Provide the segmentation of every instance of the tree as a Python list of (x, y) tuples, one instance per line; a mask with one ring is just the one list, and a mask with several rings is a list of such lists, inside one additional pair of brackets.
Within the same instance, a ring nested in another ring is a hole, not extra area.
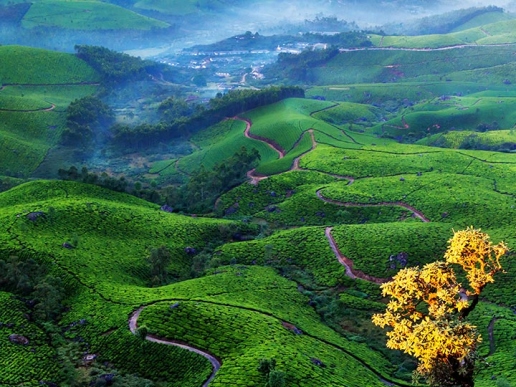
[(62, 280), (58, 277), (48, 275), (34, 287), (34, 290), (32, 296), (36, 299), (37, 303), (34, 308), (34, 316), (39, 319), (47, 321), (55, 319), (59, 315), (63, 308), (62, 301), (65, 297), (65, 291), (63, 287)]
[[(381, 327), (390, 326), (391, 330), (387, 332), (387, 347), (400, 350), (418, 359), (418, 367), (415, 374), (416, 378), (424, 377), (431, 386), (454, 386), (469, 387), (474, 386), (473, 376), (476, 347), (482, 340), (475, 327), (466, 322), (466, 318), (477, 305), (480, 294), (487, 284), (494, 282), (494, 274), (503, 270), (499, 259), (509, 250), (502, 242), (493, 246), (488, 235), (476, 229), (469, 228), (455, 233), (448, 242), (449, 246), (444, 256), (445, 262), (436, 262), (425, 265), (422, 269), (418, 267), (406, 268), (398, 272), (391, 281), (382, 285), (382, 294), (391, 298), (384, 313), (373, 315), (373, 323)], [(453, 268), (453, 264), (461, 266), (464, 271), (468, 285), (468, 290), (458, 282)]]
[(160, 246), (159, 248), (153, 248), (150, 250), (150, 254), (147, 260), (150, 265), (151, 272), (151, 276), (153, 284), (158, 286), (163, 284), (167, 278), (167, 266), (171, 263), (172, 259), (171, 253), (168, 248), (164, 246)]

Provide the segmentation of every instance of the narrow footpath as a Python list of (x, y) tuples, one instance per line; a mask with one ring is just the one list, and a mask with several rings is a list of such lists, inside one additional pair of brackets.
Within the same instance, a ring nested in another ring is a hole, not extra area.
[(391, 206), (395, 206), (404, 208), (412, 212), (414, 216), (418, 218), (424, 222), (431, 222), (422, 212), (407, 204), (402, 202), (391, 202), (369, 203), (360, 203), (342, 202), (324, 197), (320, 189), (316, 193), (317, 197), (325, 202), (340, 206), (347, 207), (372, 207)]
[[(149, 341), (154, 342), (160, 344), (169, 345), (179, 347), (198, 354), (204, 357), (210, 361), (213, 367), (213, 371), (209, 378), (203, 383), (202, 387), (207, 387), (214, 378), (217, 372), (221, 366), (221, 362), (213, 355), (207, 352), (189, 345), (173, 340), (166, 339), (162, 338), (152, 335), (148, 334), (145, 339)], [(141, 313), (145, 307), (142, 306), (130, 315), (129, 321), (129, 328), (132, 334), (136, 334), (137, 328), (137, 322), (139, 317)]]
[(338, 260), (341, 265), (344, 266), (346, 274), (349, 278), (354, 279), (358, 278), (363, 280), (377, 284), (382, 284), (390, 281), (392, 278), (380, 278), (368, 275), (359, 270), (353, 268), (354, 264), (352, 260), (342, 254), (336, 243), (336, 242), (331, 233), (333, 228), (328, 226), (325, 230), (325, 234), (329, 242), (330, 246)]

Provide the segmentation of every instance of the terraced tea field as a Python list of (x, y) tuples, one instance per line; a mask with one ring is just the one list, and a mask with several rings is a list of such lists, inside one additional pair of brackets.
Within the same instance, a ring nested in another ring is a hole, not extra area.
[[(516, 195), (515, 114), (513, 20), (479, 26), (475, 22), (451, 34), (435, 36), (372, 36), (376, 47), (342, 51), (330, 61), (311, 70), (315, 84), (306, 93), (309, 98), (292, 98), (232, 116), (175, 144), (192, 151), (185, 157), (158, 154), (148, 172), (164, 190), (187, 180), (202, 166), (207, 170), (223, 164), (242, 148), (257, 150), (261, 158), (254, 169), (247, 171), (248, 181), (224, 192), (208, 216), (172, 213), (156, 204), (95, 186), (68, 181), (33, 180), (0, 193), (0, 260), (35, 260), (47, 273), (60, 278), (66, 293), (63, 312), (54, 325), (36, 323), (32, 318), (34, 305), (4, 291), (0, 293), (0, 343), (0, 386), (69, 385), (65, 368), (70, 364), (86, 379), (97, 366), (111, 371), (119, 385), (126, 375), (150, 379), (157, 386), (264, 386), (269, 378), (259, 367), (267, 359), (286, 386), (410, 386), (414, 361), (386, 348), (384, 334), (370, 323), (372, 314), (386, 309), (380, 287), (404, 267), (420, 266), (442, 258), (452, 231), (474, 225), (511, 247), (516, 246)], [(65, 125), (65, 111), (71, 101), (96, 92), (100, 76), (82, 61), (70, 55), (13, 46), (2, 46), (0, 76), (0, 187), (12, 187), (38, 169), (49, 150), (57, 144)], [(477, 386), (515, 385), (514, 350), (516, 264), (511, 253), (503, 260), (504, 271), (486, 289), (477, 309), (469, 316), (483, 337), (476, 381)], [(108, 3), (43, 1), (32, 4), (23, 21), (24, 28), (46, 25), (75, 29), (150, 29), (168, 26)], [(217, 10), (225, 1), (138, 1), (134, 8), (184, 17)], [(159, 247), (169, 258), (158, 274), (150, 259)], [(13, 334), (24, 336), (30, 344), (13, 343)], [(82, 358), (89, 354), (96, 358), (89, 363)]]
[(115, 5), (98, 1), (76, 1), (72, 2), (48, 0), (44, 0), (33, 3), (29, 10), (22, 19), (22, 25), (24, 28), (45, 27), (57, 27), (66, 29), (89, 30), (122, 30), (126, 29), (149, 30), (153, 28), (165, 28), (169, 26), (167, 23), (130, 11), (122, 7)]
[(72, 55), (18, 46), (1, 46), (0, 51), (3, 65), (0, 70), (0, 139), (0, 174), (27, 178), (41, 163), (49, 150), (58, 143), (65, 125), (65, 111), (71, 101), (92, 94), (96, 91), (99, 80), (98, 74), (84, 62)]

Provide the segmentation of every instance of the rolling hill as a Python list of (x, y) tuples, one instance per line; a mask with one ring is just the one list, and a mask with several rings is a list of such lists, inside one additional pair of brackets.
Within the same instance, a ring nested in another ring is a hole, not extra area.
[[(132, 174), (122, 178), (130, 195), (94, 185), (110, 175), (80, 173), (88, 183), (33, 178), (50, 150), (55, 149), (66, 124), (66, 109), (73, 100), (99, 92), (103, 77), (76, 56), (20, 46), (0, 47), (0, 260), (0, 387), (53, 385), (176, 386), (262, 386), (274, 380), (281, 386), (410, 386), (416, 361), (385, 346), (385, 332), (371, 324), (371, 315), (386, 309), (380, 286), (405, 267), (417, 267), (441, 259), (453, 231), (473, 225), (512, 248), (516, 245), (516, 168), (514, 43), (511, 30), (515, 21), (486, 14), (471, 19), (451, 34), (435, 36), (373, 36), (376, 47), (339, 51), (333, 58), (307, 70), (313, 83), (306, 89), (306, 98), (288, 98), (247, 111), (233, 112), (216, 124), (169, 138), (150, 148), (126, 154), (107, 139), (96, 169), (112, 173), (111, 156)], [(481, 387), (515, 385), (514, 352), (516, 264), (512, 252), (503, 261), (504, 273), (496, 273), (496, 282), (487, 286), (476, 309), (468, 317), (482, 335), (475, 384)], [(211, 212), (191, 214), (173, 194), (180, 184), (204, 194), (217, 190), (200, 178), (198, 186), (187, 184), (215, 167), (224, 172), (235, 152), (255, 148), (260, 156), (252, 168), (241, 167), (241, 183), (221, 188)], [(48, 11), (49, 23), (60, 28), (98, 28), (101, 20), (85, 11), (96, 10), (111, 20), (120, 6), (93, 2), (68, 3), (62, 14), (59, 2), (47, 0), (32, 4), (25, 26), (32, 29)], [(142, 0), (126, 7), (190, 17), (206, 12), (216, 14), (220, 7), (241, 7), (244, 1), (161, 2)], [(177, 90), (157, 72), (141, 75), (158, 86), (158, 95), (139, 94), (140, 77), (130, 91), (153, 109)], [(165, 27), (153, 20), (124, 12), (116, 23), (99, 26), (111, 29)], [(149, 187), (160, 194), (155, 204), (137, 197)], [(162, 123), (142, 125), (141, 132), (168, 128)], [(182, 101), (168, 100), (170, 107), (183, 106)], [(204, 107), (187, 107), (202, 113)]]
[(3, 65), (0, 71), (0, 114), (2, 118), (0, 122), (0, 158), (1, 162), (0, 175), (19, 177), (29, 177), (43, 160), (49, 149), (57, 144), (65, 125), (65, 111), (71, 101), (92, 94), (96, 91), (100, 77), (96, 72), (84, 62), (73, 55), (19, 46), (1, 46), (0, 51)]

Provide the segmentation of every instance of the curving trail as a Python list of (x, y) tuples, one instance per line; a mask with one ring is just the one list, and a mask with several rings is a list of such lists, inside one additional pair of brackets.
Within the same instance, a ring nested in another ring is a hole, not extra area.
[[(232, 119), (244, 122), (246, 124), (246, 128), (244, 132), (245, 137), (255, 140), (259, 141), (264, 142), (273, 150), (278, 153), (278, 158), (281, 159), (285, 156), (285, 152), (280, 146), (268, 139), (263, 137), (252, 134), (250, 131), (252, 124), (252, 122), (248, 119), (243, 118), (236, 116), (232, 118)], [(257, 185), (259, 181), (266, 179), (269, 176), (259, 174), (255, 172), (255, 168), (247, 172), (247, 177), (251, 180), (250, 183), (254, 185)]]
[(414, 216), (418, 218), (424, 222), (430, 222), (430, 220), (424, 216), (422, 212), (409, 205), (402, 202), (393, 202), (367, 203), (358, 203), (342, 202), (324, 197), (320, 189), (316, 193), (317, 197), (325, 202), (345, 207), (371, 207), (392, 206), (396, 206), (404, 208), (412, 212)]
[[(303, 335), (311, 338), (338, 350), (346, 354), (357, 361), (374, 374), (382, 381), (392, 386), (407, 387), (412, 386), (402, 382), (393, 380), (383, 375), (367, 362), (354, 353), (332, 342), (314, 335), (303, 330)], [(221, 362), (216, 357), (204, 351), (181, 342), (156, 337), (152, 335), (147, 335), (147, 340), (166, 345), (171, 345), (186, 349), (199, 354), (206, 358), (212, 363), (214, 370), (208, 381), (204, 382), (203, 387), (207, 386), (213, 379), (219, 368), (220, 370)], [(215, 305), (225, 306), (254, 312), (267, 316), (272, 317), (280, 322), (282, 326), (288, 329), (296, 326), (290, 322), (285, 321), (281, 318), (269, 312), (247, 306), (238, 306), (214, 301), (196, 300), (196, 302), (200, 302)], [(134, 334), (137, 328), (137, 321), (141, 311), (147, 306), (142, 306), (132, 313), (129, 318), (129, 325), (130, 331)], [(178, 299), (171, 299), (167, 300), (161, 300), (155, 302), (174, 301), (178, 301)]]
[(272, 149), (278, 153), (279, 159), (283, 158), (285, 156), (285, 152), (280, 146), (269, 139), (259, 136), (252, 134), (250, 131), (252, 124), (252, 122), (248, 119), (242, 118), (237, 116), (233, 118), (233, 119), (241, 121), (245, 123), (246, 124), (246, 128), (244, 133), (245, 137), (259, 141), (264, 142)]
[[(202, 387), (207, 387), (214, 378), (217, 371), (221, 368), (221, 363), (216, 357), (209, 353), (189, 345), (173, 340), (165, 339), (157, 337), (153, 335), (147, 335), (146, 340), (160, 344), (175, 346), (181, 348), (185, 349), (198, 354), (204, 357), (210, 361), (213, 366), (213, 371), (209, 378), (203, 383)], [(142, 306), (131, 314), (129, 320), (129, 328), (131, 333), (135, 334), (137, 329), (137, 321), (139, 317), (145, 306)]]
[(342, 254), (337, 245), (331, 233), (333, 228), (328, 226), (325, 230), (325, 234), (329, 242), (330, 246), (338, 260), (341, 265), (344, 266), (346, 274), (349, 278), (354, 279), (358, 278), (364, 280), (378, 284), (382, 284), (391, 281), (391, 278), (380, 278), (368, 275), (359, 270), (353, 269), (354, 264), (352, 260)]
[[(314, 136), (314, 130), (309, 128), (308, 133), (310, 134), (312, 145), (311, 149), (305, 152), (299, 156), (295, 158), (292, 165), (290, 169), (292, 171), (296, 170), (301, 171), (305, 171), (305, 169), (300, 168), (299, 164), (301, 157), (315, 149), (317, 147), (317, 143)], [(299, 142), (304, 134), (305, 133), (303, 133), (299, 140)], [(297, 145), (294, 145), (294, 149), (295, 147)]]
[(259, 182), (260, 181), (268, 178), (268, 176), (256, 173), (255, 170), (256, 169), (253, 169), (247, 172), (247, 176), (250, 180), (250, 184), (255, 185), (257, 185)]
[(39, 112), (46, 111), (51, 111), (55, 109), (56, 107), (56, 105), (52, 103), (50, 107), (46, 108), (32, 109), (25, 110), (13, 109), (0, 109), (0, 111), (10, 112), (27, 113)]

